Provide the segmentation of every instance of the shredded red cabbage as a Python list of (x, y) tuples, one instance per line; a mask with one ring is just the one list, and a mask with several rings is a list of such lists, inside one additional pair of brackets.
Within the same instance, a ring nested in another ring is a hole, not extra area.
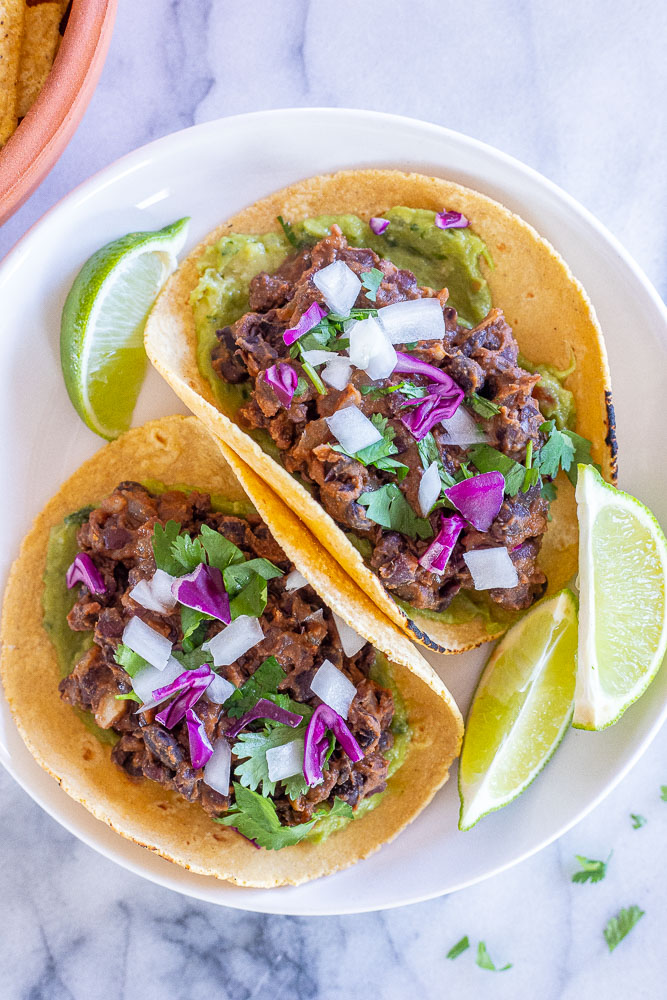
[(225, 736), (230, 739), (234, 738), (250, 723), (259, 719), (270, 719), (293, 728), (299, 725), (304, 717), (284, 709), (267, 699), (262, 698), (258, 700), (255, 706), (246, 713), (229, 729), (225, 731)]
[(222, 572), (217, 568), (201, 562), (193, 572), (174, 581), (171, 586), (172, 594), (181, 604), (206, 614), (227, 624), (231, 622), (230, 606), (229, 597), (224, 586)]
[(462, 400), (464, 396), (464, 392), (452, 378), (445, 372), (431, 364), (420, 360), (406, 353), (396, 352), (397, 363), (394, 369), (394, 373), (415, 374), (419, 374), (424, 376), (433, 382), (439, 383), (452, 392), (459, 392)]
[(401, 417), (401, 422), (410, 431), (418, 442), (439, 422), (452, 417), (460, 404), (463, 394), (457, 387), (454, 391), (449, 391), (444, 385), (434, 387), (427, 396), (417, 399), (407, 401), (403, 406), (415, 408)]
[(296, 326), (292, 328), (288, 328), (283, 335), (283, 339), (286, 346), (290, 346), (303, 335), (319, 323), (322, 318), (327, 315), (327, 310), (321, 306), (318, 302), (313, 302), (300, 318)]
[(103, 577), (88, 554), (81, 552), (76, 555), (66, 574), (66, 584), (68, 589), (71, 589), (75, 584), (80, 582), (84, 584), (92, 594), (104, 594), (106, 591), (106, 587)]
[(444, 211), (435, 215), (435, 226), (441, 229), (460, 228), (467, 228), (470, 224), (469, 220), (461, 213), (452, 211)]
[(187, 710), (192, 708), (206, 690), (212, 681), (214, 676), (210, 666), (206, 664), (194, 670), (185, 671), (176, 678), (171, 684), (153, 691), (154, 698), (159, 702), (177, 693), (177, 697), (156, 716), (156, 720), (170, 729), (185, 717)]
[(213, 754), (213, 749), (202, 721), (192, 709), (188, 709), (185, 714), (188, 733), (190, 753), (192, 767), (196, 770), (203, 767)]
[(505, 486), (504, 476), (499, 471), (494, 471), (480, 474), (462, 481), (444, 490), (445, 494), (470, 524), (480, 531), (488, 531), (501, 508)]
[(279, 362), (266, 369), (263, 374), (264, 381), (272, 387), (279, 400), (285, 408), (289, 409), (298, 384), (298, 375), (291, 365)]
[(441, 528), (438, 534), (428, 547), (419, 560), (419, 564), (424, 568), (434, 573), (442, 573), (445, 569), (460, 534), (466, 523), (457, 513), (446, 519), (441, 513)]
[(382, 235), (386, 230), (390, 224), (390, 220), (379, 217), (371, 217), (369, 220), (369, 227), (375, 235)]
[(212, 672), (211, 668), (207, 663), (193, 670), (185, 670), (180, 674), (169, 684), (156, 689), (152, 692), (154, 699), (158, 702), (167, 698), (189, 687), (196, 682), (209, 678), (212, 679)]
[(341, 716), (326, 704), (321, 704), (316, 708), (306, 729), (304, 745), (304, 762), (303, 771), (305, 779), (309, 786), (314, 786), (323, 780), (323, 767), (328, 747), (327, 730), (331, 730), (350, 760), (354, 762), (362, 759), (364, 754), (355, 738)]

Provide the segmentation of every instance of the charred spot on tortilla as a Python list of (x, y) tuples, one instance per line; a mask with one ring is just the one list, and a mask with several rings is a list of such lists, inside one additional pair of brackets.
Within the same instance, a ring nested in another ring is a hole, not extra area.
[(616, 432), (616, 425), (615, 410), (610, 389), (605, 391), (605, 403), (607, 414), (607, 433), (605, 437), (605, 443), (609, 449), (610, 457), (610, 464), (609, 477), (611, 482), (616, 486), (618, 475), (618, 448)]

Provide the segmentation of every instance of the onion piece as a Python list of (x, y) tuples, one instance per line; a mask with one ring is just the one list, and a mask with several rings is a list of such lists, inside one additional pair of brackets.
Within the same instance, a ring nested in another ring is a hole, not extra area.
[(185, 716), (188, 734), (190, 755), (192, 768), (196, 770), (203, 767), (211, 757), (213, 753), (213, 748), (208, 737), (204, 724), (197, 714), (192, 709), (188, 709)]
[(369, 226), (372, 232), (376, 235), (382, 235), (386, 230), (390, 224), (390, 220), (380, 217), (371, 217), (369, 220)]
[(334, 313), (341, 316), (348, 316), (355, 303), (361, 289), (361, 281), (353, 271), (341, 260), (337, 260), (313, 274), (312, 281), (322, 294), (329, 309)]
[(386, 378), (394, 371), (397, 359), (395, 349), (386, 336), (380, 323), (373, 316), (353, 323), (349, 331), (349, 338), (350, 342), (349, 353), (350, 360), (355, 367), (366, 371), (370, 378), (374, 381)]
[(236, 689), (234, 685), (226, 679), (218, 674), (214, 673), (213, 678), (206, 692), (207, 699), (216, 704), (223, 704), (229, 699)]
[(323, 779), (323, 767), (328, 746), (327, 730), (331, 730), (350, 760), (354, 762), (363, 759), (364, 754), (355, 738), (340, 715), (326, 704), (321, 704), (315, 710), (307, 727), (305, 737), (303, 773), (307, 783), (311, 787), (320, 783)]
[(296, 326), (292, 328), (288, 328), (283, 335), (283, 340), (286, 346), (290, 346), (297, 340), (320, 322), (327, 313), (318, 302), (313, 302), (301, 316)]
[(367, 640), (360, 635), (355, 629), (350, 626), (334, 612), (332, 612), (337, 629), (342, 648), (346, 656), (350, 657), (355, 655), (366, 644)]
[(183, 671), (183, 666), (171, 655), (165, 667), (161, 672), (155, 667), (148, 666), (138, 671), (131, 680), (133, 690), (142, 700), (142, 705), (135, 709), (137, 713), (143, 711), (161, 702), (153, 702), (153, 692), (161, 686), (171, 684)]
[(284, 745), (268, 749), (265, 756), (268, 768), (268, 776), (270, 781), (280, 781), (302, 772), (304, 757), (304, 739), (292, 741)]
[(214, 637), (203, 644), (202, 648), (212, 654), (214, 666), (220, 666), (229, 665), (265, 638), (258, 618), (241, 615)]
[(284, 581), (285, 589), (289, 592), (295, 591), (303, 587), (308, 585), (308, 581), (306, 579), (299, 571), (295, 569), (288, 574)]
[(455, 513), (452, 517), (446, 518), (441, 515), (441, 528), (436, 538), (432, 541), (419, 560), (420, 566), (433, 573), (442, 573), (445, 569), (460, 534), (465, 525), (465, 520)]
[(76, 583), (81, 582), (87, 587), (91, 594), (104, 594), (106, 591), (106, 586), (102, 575), (95, 565), (91, 557), (87, 553), (79, 552), (75, 557), (72, 563), (67, 570), (66, 575), (66, 584), (68, 589), (71, 589)]
[(497, 471), (491, 471), (468, 478), (444, 490), (445, 494), (470, 524), (478, 530), (484, 532), (488, 531), (499, 512), (503, 502), (505, 483), (504, 475)]
[(298, 376), (296, 371), (290, 364), (279, 362), (266, 369), (263, 373), (263, 378), (266, 383), (271, 386), (281, 404), (287, 409), (291, 406), (292, 400), (298, 384)]
[(345, 356), (338, 355), (332, 358), (321, 372), (321, 378), (327, 384), (340, 391), (344, 390), (349, 383), (352, 369), (352, 362)]
[(426, 518), (440, 495), (441, 487), (441, 481), (439, 471), (438, 463), (434, 460), (422, 475), (419, 486), (418, 495), (418, 501), (422, 515)]
[(148, 610), (163, 614), (167, 614), (172, 611), (177, 602), (170, 587), (176, 578), (158, 568), (152, 578), (148, 580), (143, 580), (138, 583), (130, 590), (129, 595), (133, 600)]
[(485, 442), (487, 437), (482, 427), (464, 407), (459, 406), (451, 417), (442, 419), (441, 424), (445, 432), (445, 443), (462, 447)]
[(350, 405), (336, 411), (329, 417), (325, 418), (330, 430), (345, 450), (351, 454), (355, 453), (381, 440), (382, 436), (372, 422), (354, 405)]
[(192, 573), (176, 579), (172, 585), (172, 592), (174, 596), (181, 604), (210, 616), (227, 624), (231, 621), (229, 597), (224, 585), (222, 573), (219, 569), (201, 562)]
[(231, 747), (225, 738), (221, 736), (213, 745), (213, 752), (204, 769), (203, 779), (206, 784), (223, 796), (229, 796), (231, 761)]
[(505, 546), (496, 548), (476, 549), (463, 554), (463, 558), (470, 571), (476, 590), (503, 589), (510, 589), (518, 585), (518, 573)]
[(350, 706), (357, 693), (355, 685), (329, 660), (325, 659), (316, 672), (310, 686), (312, 692), (344, 719), (347, 719)]
[(316, 366), (330, 361), (339, 356), (336, 353), (332, 351), (312, 349), (314, 350), (310, 350), (302, 351), (302, 359), (312, 366)]
[(450, 211), (444, 211), (435, 215), (435, 226), (440, 229), (463, 228), (467, 228), (470, 224), (469, 220), (460, 212)]
[(442, 306), (438, 298), (423, 298), (398, 302), (381, 308), (378, 313), (378, 319), (390, 343), (395, 344), (402, 344), (418, 341), (441, 339), (445, 337), (445, 324)]
[(133, 616), (125, 626), (122, 636), (122, 642), (134, 652), (143, 657), (146, 661), (159, 670), (163, 670), (170, 658), (172, 649), (172, 644), (169, 639), (148, 625), (139, 616)]

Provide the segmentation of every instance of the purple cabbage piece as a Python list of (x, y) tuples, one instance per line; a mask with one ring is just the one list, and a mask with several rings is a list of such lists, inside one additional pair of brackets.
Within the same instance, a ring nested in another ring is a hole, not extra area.
[(291, 712), (278, 706), (270, 700), (262, 698), (257, 701), (256, 705), (241, 717), (230, 729), (226, 730), (225, 735), (228, 739), (233, 739), (250, 723), (259, 719), (270, 719), (293, 728), (299, 725), (303, 719), (303, 716)]
[(106, 591), (106, 586), (103, 578), (90, 556), (83, 552), (79, 552), (76, 556), (66, 572), (66, 584), (68, 589), (71, 589), (75, 584), (80, 582), (84, 584), (92, 594), (104, 594)]
[[(186, 682), (187, 686), (180, 685), (180, 693), (156, 716), (156, 720), (167, 728), (171, 729), (184, 718), (188, 710), (193, 707), (206, 690), (213, 679), (213, 673), (208, 666), (184, 673), (195, 677)], [(166, 691), (184, 677), (180, 675), (173, 684), (159, 690)]]
[(303, 771), (305, 779), (309, 786), (313, 786), (323, 780), (323, 767), (328, 747), (327, 731), (331, 730), (350, 760), (354, 762), (361, 760), (365, 755), (349, 728), (341, 716), (327, 705), (323, 703), (316, 708), (306, 729), (304, 745), (304, 762)]
[(456, 514), (446, 519), (441, 513), (441, 528), (436, 538), (432, 541), (419, 560), (419, 564), (424, 568), (434, 573), (442, 573), (445, 569), (460, 534), (465, 525), (463, 518)]
[(445, 419), (451, 418), (459, 407), (462, 396), (457, 390), (452, 394), (443, 386), (437, 386), (427, 396), (406, 402), (405, 406), (415, 407), (410, 411), (401, 417), (401, 422), (411, 433), (417, 441), (422, 440), (426, 434), (430, 432), (435, 425)]
[(210, 678), (212, 679), (212, 673), (211, 668), (207, 663), (193, 670), (185, 670), (180, 674), (169, 684), (156, 689), (152, 692), (154, 699), (163, 700), (189, 687), (195, 682)]
[(322, 318), (327, 315), (327, 310), (321, 306), (318, 302), (313, 302), (301, 316), (296, 326), (292, 328), (288, 328), (283, 335), (283, 339), (286, 346), (290, 346), (297, 340), (320, 322)]
[(462, 481), (444, 490), (445, 494), (467, 521), (480, 531), (488, 531), (499, 512), (503, 501), (505, 482), (504, 476), (499, 471), (495, 471), (480, 474)]
[(204, 724), (197, 714), (192, 709), (188, 709), (185, 714), (188, 733), (190, 753), (192, 767), (196, 770), (203, 767), (213, 754), (213, 749), (206, 732)]
[(397, 352), (397, 363), (394, 369), (394, 373), (413, 374), (421, 374), (433, 382), (439, 383), (453, 394), (460, 393), (460, 400), (464, 398), (464, 392), (448, 374), (432, 364), (420, 360), (408, 354), (401, 352)]
[(469, 220), (460, 212), (448, 211), (444, 211), (435, 215), (435, 226), (441, 229), (460, 228), (467, 228), (470, 224)]
[(271, 386), (282, 405), (287, 409), (291, 406), (292, 400), (298, 384), (298, 375), (292, 366), (287, 363), (283, 363), (279, 362), (271, 366), (264, 371), (263, 376), (264, 381)]
[(225, 589), (221, 570), (201, 562), (193, 572), (174, 581), (171, 586), (172, 594), (181, 604), (209, 615), (228, 625), (231, 621), (229, 597)]
[(372, 232), (376, 235), (382, 235), (386, 230), (390, 224), (390, 220), (379, 217), (371, 217), (369, 220), (369, 226)]

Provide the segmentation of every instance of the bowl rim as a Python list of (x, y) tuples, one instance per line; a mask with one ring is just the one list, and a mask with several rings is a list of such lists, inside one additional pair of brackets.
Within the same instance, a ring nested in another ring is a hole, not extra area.
[(43, 88), (28, 112), (0, 152), (0, 224), (7, 219), (34, 190), (55, 163), (74, 133), (97, 84), (109, 46), (117, 7), (117, 0), (73, 0), (65, 30), (51, 70)]

